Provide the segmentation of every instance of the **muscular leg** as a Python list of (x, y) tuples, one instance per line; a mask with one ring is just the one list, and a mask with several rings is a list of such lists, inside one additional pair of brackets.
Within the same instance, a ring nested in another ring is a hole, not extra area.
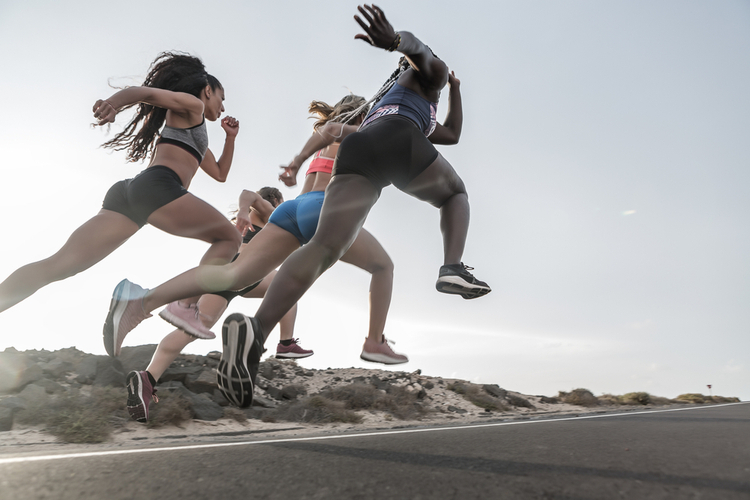
[(267, 335), (291, 307), (300, 298), (319, 276), (340, 258), (352, 244), (360, 230), (371, 208), (377, 200), (379, 195), (378, 190), (363, 176), (352, 174), (334, 176), (326, 190), (326, 194), (315, 235), (309, 243), (296, 251), (284, 262), (268, 291), (256, 315), (263, 338)]
[(381, 343), (392, 295), (393, 281), (393, 263), (384, 249), (371, 233), (362, 229), (349, 250), (341, 257), (341, 261), (357, 266), (371, 274), (370, 291), (370, 317), (368, 337), (371, 341)]
[[(293, 338), (297, 312), (297, 304), (295, 303), (279, 322), (280, 332), (280, 340), (289, 340)], [(266, 276), (256, 288), (243, 295), (244, 298), (263, 298), (276, 275), (277, 271), (274, 270)]]
[(457, 264), (461, 261), (469, 228), (470, 212), (468, 197), (463, 182), (448, 162), (441, 155), (425, 170), (405, 187), (403, 191), (440, 209), (440, 226), (443, 237), (444, 253), (444, 264)]
[(150, 312), (159, 307), (179, 299), (204, 293), (243, 288), (263, 278), (278, 265), (299, 246), (299, 242), (290, 232), (270, 223), (244, 247), (236, 261), (225, 265), (203, 265), (192, 269), (168, 281), (149, 291), (142, 301), (143, 311)]
[(114, 251), (139, 229), (137, 224), (122, 214), (108, 210), (102, 209), (99, 213), (75, 230), (61, 249), (49, 258), (23, 266), (11, 274), (0, 286), (0, 311), (4, 311), (33, 294), (39, 289), (52, 282), (65, 279), (89, 268), (100, 261)]
[[(155, 227), (173, 235), (197, 239), (211, 243), (210, 247), (201, 260), (200, 264), (219, 265), (228, 263), (236, 253), (241, 243), (241, 236), (235, 227), (219, 212), (211, 205), (189, 193), (156, 210), (149, 217), (148, 222)], [(197, 302), (200, 296), (197, 295), (183, 300), (188, 304)]]

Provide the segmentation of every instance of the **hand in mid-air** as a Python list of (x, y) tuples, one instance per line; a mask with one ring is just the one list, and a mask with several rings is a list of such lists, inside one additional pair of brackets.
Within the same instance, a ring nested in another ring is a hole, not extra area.
[(221, 127), (225, 132), (227, 136), (233, 137), (237, 135), (239, 130), (239, 121), (233, 117), (227, 116), (221, 120)]
[(250, 219), (248, 212), (242, 213), (238, 212), (236, 218), (235, 224), (240, 233), (243, 237), (248, 230), (254, 232)]
[(279, 175), (278, 179), (282, 182), (288, 187), (292, 187), (296, 185), (297, 181), (296, 177), (300, 167), (293, 162), (287, 166), (283, 166), (279, 167), (284, 171)]
[(114, 122), (117, 114), (117, 111), (111, 103), (106, 100), (99, 99), (94, 103), (93, 110), (94, 116), (97, 121), (96, 125), (102, 126), (108, 123)]
[(369, 25), (362, 21), (359, 16), (355, 15), (354, 18), (367, 34), (356, 34), (354, 39), (360, 39), (376, 47), (388, 49), (392, 46), (397, 35), (390, 23), (388, 22), (382, 9), (374, 5), (369, 5), (365, 4), (364, 6), (358, 6), (358, 10), (367, 21)]
[(448, 83), (451, 88), (459, 88), (461, 83), (460, 81), (455, 75), (454, 71), (450, 71), (449, 75), (448, 76)]

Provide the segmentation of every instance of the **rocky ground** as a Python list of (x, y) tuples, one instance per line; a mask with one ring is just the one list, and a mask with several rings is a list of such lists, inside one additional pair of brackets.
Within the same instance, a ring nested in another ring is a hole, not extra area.
[[(205, 441), (257, 433), (273, 435), (296, 435), (313, 432), (334, 432), (428, 425), (447, 425), (504, 420), (579, 415), (583, 413), (642, 409), (650, 404), (686, 404), (662, 398), (640, 401), (623, 406), (611, 400), (599, 400), (589, 393), (551, 397), (519, 394), (494, 385), (479, 385), (422, 374), (419, 370), (409, 373), (360, 368), (317, 370), (303, 368), (294, 361), (269, 358), (261, 363), (253, 406), (243, 411), (231, 407), (217, 388), (215, 375), (220, 353), (212, 352), (206, 355), (181, 355), (160, 380), (157, 387), (159, 396), (179, 395), (187, 405), (188, 419), (175, 425), (148, 426), (131, 421), (124, 412), (111, 417), (113, 429), (106, 440), (111, 446), (145, 440), (151, 443), (173, 440)], [(0, 452), (23, 446), (60, 446), (61, 439), (50, 434), (44, 425), (26, 425), (17, 417), (30, 409), (43, 408), (66, 395), (87, 393), (97, 388), (111, 387), (124, 406), (126, 398), (125, 377), (130, 370), (146, 368), (156, 345), (124, 347), (119, 359), (92, 355), (71, 348), (55, 351), (34, 351), (18, 352), (11, 348), (0, 353)], [(348, 394), (349, 401), (334, 404), (354, 406), (358, 422), (330, 422), (300, 419), (291, 421), (280, 418), (280, 410), (319, 394), (334, 395)], [(408, 410), (371, 406), (353, 400), (366, 397), (392, 395)], [(151, 405), (158, 409), (165, 402)]]

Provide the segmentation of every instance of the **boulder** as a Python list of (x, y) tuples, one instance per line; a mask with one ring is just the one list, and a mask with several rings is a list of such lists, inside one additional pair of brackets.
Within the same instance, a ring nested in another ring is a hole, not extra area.
[(196, 394), (203, 393), (213, 393), (217, 386), (216, 374), (211, 370), (203, 369), (196, 374), (188, 376), (184, 384), (189, 390)]

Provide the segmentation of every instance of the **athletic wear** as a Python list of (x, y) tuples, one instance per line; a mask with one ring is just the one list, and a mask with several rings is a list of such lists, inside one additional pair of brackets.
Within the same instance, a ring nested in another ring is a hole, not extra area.
[(158, 403), (158, 398), (151, 382), (148, 372), (144, 371), (132, 371), (127, 375), (126, 382), (126, 386), (128, 391), (127, 408), (128, 412), (132, 419), (142, 423), (147, 423), (149, 414), (149, 407), (151, 400)]
[(168, 126), (164, 127), (159, 138), (156, 143), (157, 145), (162, 143), (175, 145), (189, 152), (195, 157), (199, 164), (202, 162), (208, 148), (208, 138), (205, 117), (199, 125), (185, 129), (176, 128)]
[(384, 336), (382, 342), (376, 342), (366, 338), (360, 358), (367, 361), (376, 362), (386, 364), (398, 364), (405, 363), (409, 361), (408, 357), (404, 355), (396, 353), (392, 350), (389, 344), (395, 342), (389, 341)]
[(417, 92), (396, 83), (376, 105), (365, 119), (360, 128), (363, 129), (375, 120), (385, 116), (397, 115), (404, 116), (412, 120), (423, 133), (427, 136), (431, 135), (435, 129), (437, 123), (436, 116), (438, 103), (429, 101), (421, 96)]
[(277, 345), (276, 358), (285, 359), (299, 359), (309, 357), (315, 353), (311, 350), (304, 350), (298, 343), (298, 339), (291, 339), (290, 345), (286, 346), (281, 343), (281, 342)]
[(179, 304), (179, 301), (174, 301), (166, 306), (159, 314), (161, 318), (190, 335), (202, 339), (213, 339), (217, 336), (207, 328), (202, 322), (197, 304), (193, 303), (186, 307)]
[(161, 165), (155, 165), (145, 169), (134, 178), (120, 181), (114, 184), (108, 191), (103, 201), (102, 208), (127, 216), (141, 228), (147, 223), (147, 219), (154, 211), (188, 193), (182, 184), (180, 177), (171, 168)]
[(309, 165), (306, 175), (319, 172), (330, 174), (332, 171), (334, 163), (334, 158), (330, 158), (321, 156), (322, 150), (318, 150), (315, 154)]
[(436, 285), (437, 290), (444, 293), (461, 295), (465, 299), (471, 299), (483, 296), (491, 292), (490, 286), (486, 283), (476, 279), (469, 271), (474, 269), (461, 263), (459, 264), (445, 265), (441, 266), (438, 279)]
[(324, 197), (324, 191), (312, 191), (300, 195), (293, 200), (286, 201), (277, 207), (272, 214), (268, 222), (276, 225), (294, 235), (299, 241), (301, 246), (308, 243), (316, 231)]
[(416, 126), (412, 120), (400, 115), (388, 115), (373, 121), (366, 127), (346, 137), (339, 148), (334, 166), (333, 175), (356, 174), (364, 176), (379, 190), (391, 184), (402, 190), (437, 159), (439, 153), (432, 144)]
[(220, 390), (229, 401), (239, 407), (248, 407), (252, 404), (254, 381), (257, 375), (260, 358), (263, 351), (263, 338), (256, 337), (252, 319), (237, 312), (228, 316), (223, 323), (222, 334), (223, 350), (217, 370), (217, 382)]
[[(222, 296), (228, 303), (238, 296), (242, 296), (254, 289), (262, 282), (262, 279), (238, 291), (226, 290), (226, 291), (211, 293), (214, 295)], [(252, 225), (255, 231), (247, 230), (243, 238), (243, 243), (246, 244), (250, 242), (263, 228), (254, 224)], [(233, 257), (232, 262), (233, 262), (239, 257), (239, 253)]]
[(148, 290), (141, 287), (124, 279), (114, 289), (108, 313), (103, 329), (103, 338), (106, 352), (113, 357), (119, 356), (122, 344), (126, 335), (136, 327), (143, 320), (152, 316), (144, 312), (142, 306), (142, 300)]

